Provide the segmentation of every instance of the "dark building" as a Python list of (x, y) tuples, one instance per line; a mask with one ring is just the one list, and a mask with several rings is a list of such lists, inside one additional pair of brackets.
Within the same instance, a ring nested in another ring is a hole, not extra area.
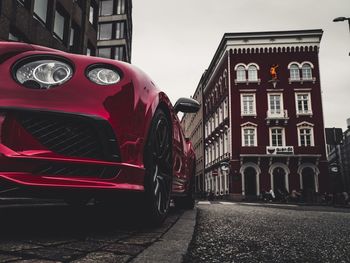
[(108, 58), (119, 60), (131, 63), (132, 26), (132, 0), (100, 0), (99, 7), (98, 42), (98, 56)]
[(343, 191), (350, 192), (350, 117), (347, 121), (347, 129), (342, 135), (341, 141), (337, 144), (332, 142), (328, 142), (327, 146), (328, 150), (328, 159), (330, 167), (330, 174), (332, 177), (332, 184), (334, 191), (338, 193)]
[[(323, 30), (303, 30), (296, 31), (261, 32), (249, 33), (226, 33), (222, 39), (209, 67), (200, 82), (203, 92), (203, 114), (205, 171), (205, 191), (214, 195), (225, 195), (238, 199), (256, 198), (263, 192), (272, 189), (276, 192), (297, 190), (302, 191), (312, 199), (318, 193), (329, 191), (328, 165), (326, 153), (319, 68), (318, 52)], [(230, 162), (230, 174), (220, 168), (221, 162)], [(195, 127), (199, 124), (194, 121), (190, 124)]]
[(97, 46), (98, 6), (98, 0), (17, 0), (0, 1), (0, 40), (7, 40), (21, 41), (29, 43), (41, 45), (70, 52), (82, 54), (95, 55)]

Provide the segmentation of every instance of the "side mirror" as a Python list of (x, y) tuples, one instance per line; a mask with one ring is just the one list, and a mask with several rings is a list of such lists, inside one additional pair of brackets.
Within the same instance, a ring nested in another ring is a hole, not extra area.
[(193, 113), (197, 112), (200, 108), (200, 105), (196, 100), (188, 98), (179, 98), (175, 104), (174, 107), (174, 109), (176, 113), (180, 112), (189, 113)]

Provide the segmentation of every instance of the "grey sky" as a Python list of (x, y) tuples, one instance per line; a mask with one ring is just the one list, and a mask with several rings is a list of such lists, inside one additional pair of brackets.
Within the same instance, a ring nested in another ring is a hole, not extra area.
[(320, 57), (321, 85), (323, 92), (323, 108), (326, 127), (339, 127), (346, 128), (346, 119), (350, 117), (350, 43), (349, 26), (347, 22), (332, 23), (333, 18), (340, 16), (350, 17), (350, 0), (297, 0), (292, 2), (284, 0), (251, 0), (247, 1), (225, 0), (133, 0), (133, 46), (132, 63), (148, 73), (161, 89), (167, 93), (173, 103), (180, 97), (193, 95), (202, 74), (209, 65), (222, 37), (225, 32), (245, 32), (310, 29), (324, 29), (324, 34), (321, 42)]

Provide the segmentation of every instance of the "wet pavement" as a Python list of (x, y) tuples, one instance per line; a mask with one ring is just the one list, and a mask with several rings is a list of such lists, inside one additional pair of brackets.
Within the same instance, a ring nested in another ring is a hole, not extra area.
[(350, 209), (345, 209), (329, 207), (286, 205), (281, 204), (213, 202), (200, 202), (198, 206), (197, 224), (195, 230), (195, 235), (190, 245), (189, 251), (185, 258), (184, 263), (203, 262), (233, 262), (237, 263), (242, 262), (252, 263), (257, 262), (350, 262)]
[(60, 203), (50, 204), (43, 204), (0, 205), (0, 262), (130, 262), (155, 243), (161, 241), (163, 237), (181, 217), (185, 211), (172, 208), (168, 217), (161, 227), (149, 227), (139, 215), (112, 208), (95, 206), (88, 206), (84, 208), (73, 208)]

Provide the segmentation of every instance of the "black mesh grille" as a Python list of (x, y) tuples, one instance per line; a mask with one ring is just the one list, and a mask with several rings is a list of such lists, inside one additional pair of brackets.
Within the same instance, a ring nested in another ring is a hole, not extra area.
[(111, 136), (111, 128), (105, 132), (107, 124), (103, 121), (91, 119), (79, 116), (67, 114), (54, 114), (38, 112), (21, 112), (17, 114), (17, 119), (24, 128), (43, 145), (50, 150), (58, 154), (75, 157), (82, 157), (106, 160), (114, 160), (119, 159), (119, 156), (114, 136)]

